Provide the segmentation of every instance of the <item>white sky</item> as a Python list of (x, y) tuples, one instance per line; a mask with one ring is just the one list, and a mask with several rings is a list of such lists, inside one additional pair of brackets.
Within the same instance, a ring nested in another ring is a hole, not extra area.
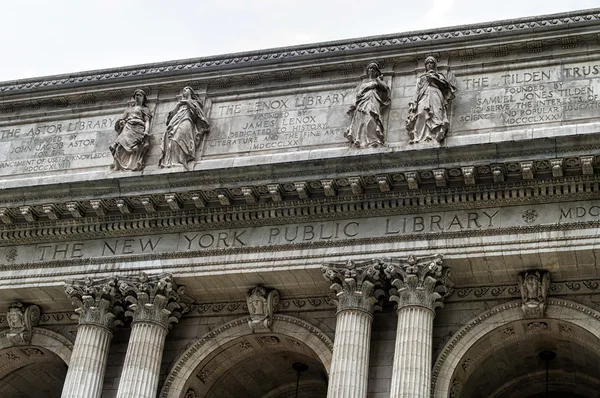
[(0, 48), (1, 54), (0, 81), (4, 81), (39, 76), (205, 56), (268, 48), (409, 31), (570, 11), (600, 6), (598, 0), (393, 0), (299, 0), (48, 0), (0, 0)]

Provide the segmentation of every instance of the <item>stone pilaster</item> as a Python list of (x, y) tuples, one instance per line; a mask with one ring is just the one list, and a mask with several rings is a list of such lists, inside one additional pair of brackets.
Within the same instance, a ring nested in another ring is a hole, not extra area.
[(377, 304), (379, 296), (383, 295), (383, 291), (376, 289), (380, 281), (380, 263), (375, 260), (361, 262), (327, 263), (322, 266), (324, 277), (332, 283), (331, 288), (335, 295), (338, 307), (336, 317), (336, 329), (327, 398), (364, 398), (367, 394), (369, 359), (373, 311), (378, 308)]
[(390, 396), (392, 398), (428, 398), (430, 394), (430, 387), (432, 360), (432, 345), (433, 323), (436, 308), (443, 306), (443, 299), (447, 290), (448, 278), (448, 269), (442, 269), (442, 255), (436, 255), (419, 258), (412, 256), (405, 258), (396, 258), (383, 260), (385, 276), (391, 280), (392, 287), (390, 294), (390, 300), (398, 303), (397, 311), (398, 321)]
[(79, 324), (72, 354), (61, 397), (66, 398), (100, 398), (111, 339), (113, 335), (112, 328), (116, 325), (122, 323), (116, 317), (123, 311), (119, 304), (121, 297), (116, 288), (116, 278), (108, 278), (94, 281), (90, 277), (84, 280), (68, 281), (65, 285), (66, 294), (71, 298), (75, 311), (79, 316)]
[(185, 288), (176, 286), (170, 274), (164, 274), (150, 277), (143, 273), (139, 277), (127, 280), (121, 280), (118, 287), (130, 304), (125, 315), (133, 317), (131, 334), (117, 393), (117, 398), (156, 398), (160, 368), (166, 336), (170, 325), (178, 320), (184, 305), (181, 299)]

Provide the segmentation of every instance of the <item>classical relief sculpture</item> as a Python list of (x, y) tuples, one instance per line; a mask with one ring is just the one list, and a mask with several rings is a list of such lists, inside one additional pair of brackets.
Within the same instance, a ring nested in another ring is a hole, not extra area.
[(409, 113), (405, 123), (410, 137), (409, 144), (431, 141), (441, 142), (445, 137), (449, 129), (449, 121), (447, 115), (448, 102), (454, 98), (454, 94), (457, 90), (455, 86), (449, 82), (442, 73), (437, 72), (437, 61), (435, 57), (430, 56), (425, 59), (425, 73), (418, 77), (416, 90), (414, 100), (409, 103)]
[(38, 324), (40, 317), (40, 310), (38, 306), (32, 305), (25, 307), (21, 302), (13, 302), (10, 306), (7, 313), (7, 320), (10, 329), (7, 335), (8, 340), (15, 345), (29, 345), (32, 337), (32, 328)]
[(267, 331), (271, 329), (273, 315), (279, 305), (280, 297), (277, 290), (272, 290), (268, 292), (263, 286), (257, 286), (247, 294), (247, 303), (250, 316), (249, 327), (254, 331)]
[(163, 136), (161, 146), (162, 152), (162, 156), (158, 163), (162, 167), (170, 167), (176, 164), (183, 165), (186, 170), (189, 170), (188, 164), (196, 159), (196, 151), (200, 144), (202, 137), (209, 131), (209, 124), (204, 114), (203, 105), (195, 91), (190, 87), (185, 87), (182, 91), (181, 98), (173, 110), (168, 114), (166, 122), (167, 128)]
[(529, 271), (519, 274), (519, 282), (523, 304), (522, 307), (526, 317), (533, 318), (543, 317), (544, 315), (547, 298), (547, 294), (550, 282), (550, 274), (546, 271), (539, 271)]
[(152, 117), (149, 109), (146, 105), (147, 97), (143, 90), (139, 89), (134, 92), (132, 97), (134, 101), (125, 111), (122, 117), (116, 121), (114, 127), (118, 135), (116, 140), (109, 148), (113, 156), (113, 163), (110, 167), (115, 170), (141, 170), (144, 166), (144, 157), (150, 145), (149, 141), (152, 137), (149, 133), (150, 122)]
[(384, 128), (381, 119), (382, 109), (390, 104), (390, 87), (383, 81), (381, 72), (379, 66), (376, 62), (371, 62), (367, 67), (366, 71), (368, 80), (359, 85), (357, 89), (355, 104), (351, 106), (347, 113), (352, 116), (352, 122), (344, 135), (351, 143), (354, 147), (376, 147), (384, 144)]

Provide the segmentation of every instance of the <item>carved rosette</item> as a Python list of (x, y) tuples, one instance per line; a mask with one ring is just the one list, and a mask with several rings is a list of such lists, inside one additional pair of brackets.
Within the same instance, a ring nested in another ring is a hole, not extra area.
[(433, 311), (437, 308), (443, 307), (443, 300), (447, 294), (449, 282), (449, 268), (442, 268), (442, 255), (438, 254), (437, 255), (418, 258), (412, 255), (405, 258), (391, 258), (383, 260), (385, 276), (390, 280), (393, 287), (390, 291), (390, 301), (394, 301), (398, 303), (398, 310), (404, 307), (411, 306), (420, 306), (425, 307)]
[(130, 303), (124, 315), (133, 317), (133, 322), (145, 322), (157, 324), (165, 328), (169, 328), (172, 324), (178, 321), (187, 305), (182, 301), (182, 297), (185, 291), (185, 287), (176, 285), (173, 280), (172, 275), (168, 274), (149, 276), (142, 272), (139, 277), (128, 279), (121, 279), (119, 283), (119, 289), (125, 298), (125, 301)]
[(122, 297), (117, 289), (117, 278), (105, 278), (94, 280), (88, 277), (82, 280), (74, 280), (66, 281), (64, 286), (66, 294), (71, 300), (76, 312), (79, 316), (79, 325), (95, 325), (111, 329), (118, 325), (122, 325), (122, 321), (118, 317), (123, 313), (123, 309), (121, 305)]
[(25, 306), (19, 302), (13, 302), (9, 307), (7, 314), (7, 319), (10, 329), (6, 335), (10, 343), (14, 345), (29, 345), (32, 337), (32, 328), (38, 324), (40, 317), (40, 310), (38, 306), (34, 305)]
[(532, 270), (534, 271), (527, 271), (519, 274), (519, 283), (521, 294), (523, 311), (526, 318), (539, 318), (544, 317), (545, 310), (547, 299), (547, 295), (550, 283), (550, 273), (547, 271)]
[(380, 310), (379, 300), (384, 294), (383, 290), (377, 289), (381, 284), (380, 276), (381, 270), (381, 264), (379, 260), (369, 260), (360, 262), (350, 261), (342, 262), (323, 263), (321, 269), (326, 280), (333, 282), (330, 287), (334, 294), (334, 298), (337, 302), (338, 306), (338, 312), (349, 309), (357, 309), (365, 311), (371, 314), (376, 310)]
[(257, 286), (248, 293), (247, 298), (247, 304), (250, 316), (249, 326), (253, 332), (262, 331), (270, 331), (272, 324), (273, 315), (277, 309), (280, 301), (280, 296), (277, 290), (266, 291), (268, 290), (262, 286)]
[(198, 398), (198, 396), (194, 389), (190, 388), (186, 393), (185, 398)]

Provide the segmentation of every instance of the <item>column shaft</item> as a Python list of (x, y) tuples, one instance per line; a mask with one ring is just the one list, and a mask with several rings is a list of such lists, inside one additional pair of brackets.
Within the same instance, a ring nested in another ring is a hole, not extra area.
[(391, 398), (429, 398), (432, 360), (432, 339), (434, 312), (426, 307), (418, 306), (408, 306), (398, 309), (398, 322), (393, 370), (391, 385)]
[(110, 344), (112, 337), (112, 332), (107, 328), (91, 324), (85, 324), (78, 327), (76, 338), (61, 397), (64, 398), (100, 398), (102, 391), (102, 386), (106, 367)]
[(369, 361), (372, 315), (364, 310), (352, 309), (338, 311), (336, 322), (336, 330), (327, 398), (365, 398), (367, 394)]
[(157, 324), (148, 322), (133, 322), (131, 334), (125, 359), (117, 394), (117, 398), (155, 398), (157, 394), (159, 375), (165, 341), (167, 333), (167, 329)]

